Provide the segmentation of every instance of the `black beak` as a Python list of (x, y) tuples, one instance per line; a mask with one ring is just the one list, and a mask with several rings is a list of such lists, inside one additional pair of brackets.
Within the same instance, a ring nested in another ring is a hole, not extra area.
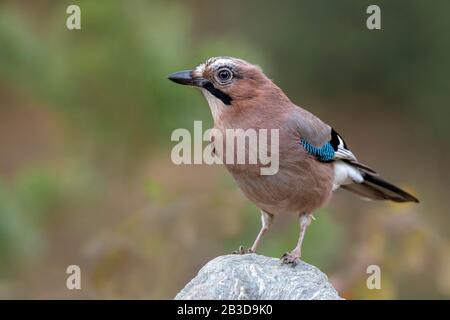
[(193, 77), (192, 74), (192, 70), (184, 70), (186, 71), (181, 71), (173, 73), (168, 76), (168, 79), (176, 83), (184, 85), (188, 85), (202, 87), (209, 82), (209, 81), (202, 77)]
[(168, 79), (178, 84), (195, 86), (203, 88), (207, 90), (212, 94), (222, 101), (226, 105), (231, 105), (232, 98), (227, 94), (220, 90), (214, 87), (212, 83), (205, 78), (201, 77), (193, 77), (193, 73), (192, 70), (184, 70), (186, 71), (175, 72), (168, 76)]

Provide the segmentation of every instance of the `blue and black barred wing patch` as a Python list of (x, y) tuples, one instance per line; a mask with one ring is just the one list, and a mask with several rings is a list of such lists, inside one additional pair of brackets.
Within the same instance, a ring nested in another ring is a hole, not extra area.
[(311, 155), (316, 157), (319, 161), (324, 162), (328, 162), (333, 160), (335, 155), (335, 151), (332, 146), (330, 142), (327, 143), (319, 147), (314, 146), (302, 138), (301, 140), (301, 144), (306, 151)]
[(314, 146), (307, 141), (302, 138), (300, 142), (304, 149), (310, 154), (316, 157), (319, 161), (324, 162), (329, 162), (338, 159), (345, 159), (351, 161), (357, 161), (356, 157), (353, 154), (348, 148), (345, 142), (341, 136), (332, 128), (331, 135), (331, 140), (319, 147)]

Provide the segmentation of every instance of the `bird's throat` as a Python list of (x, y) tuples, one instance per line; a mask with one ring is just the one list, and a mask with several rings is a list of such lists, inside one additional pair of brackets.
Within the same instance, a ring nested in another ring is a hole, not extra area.
[(227, 108), (229, 108), (222, 100), (218, 98), (214, 95), (208, 90), (204, 88), (201, 89), (201, 90), (203, 94), (207, 101), (211, 111), (214, 121), (215, 122), (219, 121), (223, 113), (226, 109)]

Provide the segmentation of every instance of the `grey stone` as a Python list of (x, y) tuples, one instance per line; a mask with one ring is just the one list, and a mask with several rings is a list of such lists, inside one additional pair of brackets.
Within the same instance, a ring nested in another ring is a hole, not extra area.
[(176, 295), (175, 299), (180, 300), (200, 299), (231, 300), (264, 300), (268, 299), (281, 300), (323, 300), (327, 299), (334, 300), (342, 299), (328, 280), (327, 276), (316, 267), (301, 261), (295, 267), (281, 264), (279, 259), (253, 254), (233, 255), (220, 256), (207, 263), (189, 283)]

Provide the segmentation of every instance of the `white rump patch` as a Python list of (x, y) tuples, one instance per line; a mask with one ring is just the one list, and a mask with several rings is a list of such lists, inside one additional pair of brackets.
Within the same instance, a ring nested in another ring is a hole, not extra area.
[(364, 179), (360, 171), (349, 164), (342, 161), (334, 161), (334, 176), (333, 191), (343, 185), (354, 183), (362, 183)]

